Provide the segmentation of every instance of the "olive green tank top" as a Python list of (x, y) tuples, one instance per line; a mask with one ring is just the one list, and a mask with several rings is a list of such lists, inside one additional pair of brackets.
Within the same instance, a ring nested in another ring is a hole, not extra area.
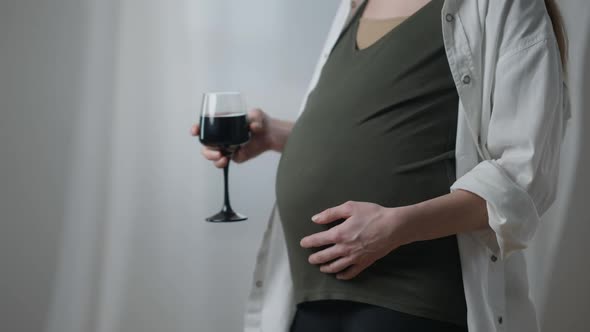
[(277, 201), (285, 235), (297, 303), (316, 300), (334, 299), (364, 302), (427, 318), (466, 325), (466, 310), (457, 242), (454, 236), (402, 246), (379, 260), (354, 279), (347, 281), (336, 279), (335, 275), (320, 272), (319, 267), (308, 263), (308, 257), (318, 249), (302, 249), (299, 244), (303, 237), (328, 229), (343, 220), (327, 225), (316, 225), (309, 219), (315, 214), (350, 200), (375, 203), (387, 207), (395, 207), (413, 204), (446, 194), (455, 179), (454, 158), (458, 103), (458, 97), (444, 49), (440, 19), (443, 0), (433, 0), (369, 47), (359, 50), (355, 41), (362, 7), (341, 35), (322, 71), (321, 76), (293, 130), (283, 151), (278, 170), (276, 184)]

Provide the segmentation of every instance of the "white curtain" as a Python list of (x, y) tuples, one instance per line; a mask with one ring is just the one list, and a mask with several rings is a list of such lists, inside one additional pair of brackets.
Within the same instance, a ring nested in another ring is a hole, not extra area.
[[(250, 106), (260, 106), (277, 118), (294, 118), (338, 1), (140, 0), (3, 0), (0, 4), (0, 331), (31, 332), (81, 332), (240, 331), (244, 301), (250, 284), (256, 250), (272, 202), (277, 155), (269, 153), (247, 164), (230, 167), (231, 204), (251, 219), (243, 223), (228, 225), (207, 224), (202, 219), (221, 207), (222, 174), (199, 156), (200, 143), (188, 134), (189, 126), (197, 120), (201, 95), (206, 90), (241, 90)], [(563, 179), (559, 200), (540, 232), (529, 259), (535, 301), (539, 304), (545, 331), (555, 331), (565, 319), (580, 330), (589, 322), (584, 314), (589, 302), (588, 286), (581, 282), (590, 278), (582, 248), (589, 248), (583, 237), (590, 224), (583, 209), (589, 190), (587, 133), (583, 129), (590, 119), (581, 109), (590, 104), (587, 98), (589, 70), (588, 14), (590, 9), (586, 0), (568, 0), (564, 5), (572, 45), (571, 86), (574, 97), (574, 115), (564, 155)]]

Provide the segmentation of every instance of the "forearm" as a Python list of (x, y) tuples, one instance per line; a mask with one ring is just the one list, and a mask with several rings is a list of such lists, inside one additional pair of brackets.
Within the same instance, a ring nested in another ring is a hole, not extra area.
[(403, 217), (400, 219), (407, 224), (403, 227), (406, 231), (404, 235), (403, 244), (414, 242), (440, 238), (456, 234), (489, 228), (486, 201), (482, 198), (470, 192), (462, 190), (457, 190), (449, 194), (425, 201), (414, 205), (403, 207), (400, 212)]
[(271, 118), (269, 121), (270, 135), (270, 150), (278, 152), (282, 152), (290, 134), (295, 123), (293, 122)]

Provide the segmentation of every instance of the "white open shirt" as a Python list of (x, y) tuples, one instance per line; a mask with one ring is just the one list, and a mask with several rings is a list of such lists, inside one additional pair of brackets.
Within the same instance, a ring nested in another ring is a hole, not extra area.
[[(522, 250), (532, 238), (541, 217), (555, 199), (560, 147), (569, 113), (568, 102), (558, 46), (543, 0), (446, 0), (440, 16), (445, 47), (450, 68), (460, 97), (456, 146), (456, 181), (450, 190), (462, 189), (475, 193), (486, 200), (490, 229), (457, 235), (467, 307), (469, 331), (482, 332), (492, 331), (525, 332), (538, 331), (535, 309), (529, 297), (527, 274)], [(244, 327), (246, 332), (287, 332), (294, 316), (295, 306), (292, 296), (292, 283), (280, 217), (275, 203), (257, 258), (252, 289), (248, 300)], [(315, 87), (323, 67), (340, 33), (363, 0), (343, 0), (338, 10), (307, 93)]]

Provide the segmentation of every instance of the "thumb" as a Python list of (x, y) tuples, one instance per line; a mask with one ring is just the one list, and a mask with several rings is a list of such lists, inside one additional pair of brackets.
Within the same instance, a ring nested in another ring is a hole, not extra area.
[(265, 126), (266, 116), (264, 112), (261, 109), (257, 108), (253, 109), (248, 112), (248, 120), (250, 124), (250, 130), (255, 133), (258, 133), (262, 131)]

